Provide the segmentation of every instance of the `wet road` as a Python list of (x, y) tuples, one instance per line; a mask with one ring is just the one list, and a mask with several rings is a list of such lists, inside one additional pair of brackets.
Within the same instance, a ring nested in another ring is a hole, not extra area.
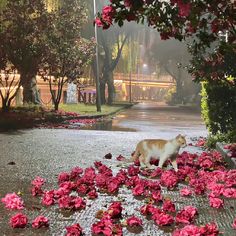
[(195, 108), (189, 107), (173, 107), (167, 106), (163, 104), (151, 102), (140, 103), (134, 106), (130, 109), (124, 110), (117, 115), (113, 120), (93, 126), (92, 129), (108, 130), (119, 131), (128, 131), (147, 132), (156, 133), (157, 136), (167, 135), (167, 137), (178, 133), (182, 133), (189, 136), (206, 136), (207, 132), (203, 121), (201, 118), (200, 111)]
[[(105, 154), (111, 152), (114, 158), (120, 154), (128, 158), (140, 139), (161, 137), (162, 138), (168, 138), (172, 137), (180, 132), (188, 134), (188, 138), (197, 135), (204, 135), (206, 132), (199, 115), (195, 112), (189, 110), (182, 113), (176, 108), (171, 109), (163, 107), (159, 108), (153, 104), (139, 104), (131, 109), (121, 112), (113, 121), (113, 127), (110, 129), (120, 130), (135, 129), (136, 132), (119, 131), (115, 132), (96, 130), (62, 130), (38, 129), (28, 130), (10, 133), (4, 133), (0, 134), (0, 145), (1, 149), (0, 158), (0, 199), (8, 192), (21, 192), (26, 206), (24, 211), (31, 220), (37, 215), (42, 214), (48, 217), (51, 223), (49, 230), (34, 230), (30, 227), (23, 229), (13, 230), (8, 225), (9, 217), (15, 213), (4, 210), (2, 203), (0, 206), (0, 223), (1, 235), (11, 236), (28, 235), (50, 236), (53, 235), (58, 236), (65, 235), (65, 226), (71, 225), (75, 223), (80, 223), (85, 232), (85, 236), (91, 236), (90, 228), (92, 223), (96, 222), (95, 213), (100, 209), (104, 209), (111, 201), (124, 199), (124, 213), (130, 216), (134, 214), (143, 218), (137, 210), (144, 202), (133, 198), (128, 190), (121, 189), (118, 196), (109, 196), (102, 193), (96, 201), (88, 200), (86, 210), (74, 213), (59, 211), (57, 207), (42, 207), (39, 203), (39, 199), (32, 198), (30, 194), (30, 182), (36, 176), (40, 176), (47, 179), (46, 189), (56, 188), (58, 172), (69, 171), (75, 166), (86, 167), (92, 166), (94, 161), (101, 161), (111, 167), (114, 172), (120, 169), (116, 165), (120, 163), (114, 159), (108, 161), (103, 158)], [(178, 191), (168, 191), (163, 188), (163, 196), (171, 198), (175, 203), (178, 210), (187, 204), (195, 206), (199, 209), (199, 216), (196, 221), (197, 224), (204, 224), (212, 221), (216, 221), (224, 235), (229, 236), (234, 235), (234, 231), (230, 228), (236, 206), (235, 201), (226, 201), (224, 209), (220, 210), (214, 209), (209, 209), (208, 200), (203, 197), (197, 197), (187, 198), (180, 197)], [(144, 220), (144, 231), (139, 234), (141, 236), (149, 236), (170, 235), (168, 227), (159, 228), (150, 221)], [(202, 151), (195, 147), (188, 146), (185, 150), (192, 152), (199, 152)], [(124, 229), (124, 236), (130, 236), (136, 235)], [(9, 162), (14, 162), (16, 165), (9, 165)]]

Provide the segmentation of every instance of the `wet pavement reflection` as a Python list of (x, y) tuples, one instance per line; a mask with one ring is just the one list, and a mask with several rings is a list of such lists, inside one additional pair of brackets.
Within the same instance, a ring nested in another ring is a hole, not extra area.
[(111, 119), (105, 120), (95, 124), (89, 127), (82, 127), (81, 129), (97, 130), (118, 131), (141, 132), (180, 132), (185, 134), (189, 134), (193, 132), (197, 136), (205, 135), (207, 134), (205, 126), (203, 121), (201, 118), (200, 110), (196, 108), (184, 106), (180, 107), (168, 106), (164, 104), (160, 103), (148, 102), (142, 102), (129, 109), (124, 110)]

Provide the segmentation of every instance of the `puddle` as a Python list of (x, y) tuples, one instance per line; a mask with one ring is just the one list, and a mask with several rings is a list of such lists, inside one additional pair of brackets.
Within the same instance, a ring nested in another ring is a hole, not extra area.
[(84, 126), (79, 129), (84, 130), (96, 130), (113, 131), (120, 131), (133, 132), (137, 132), (137, 130), (133, 128), (128, 128), (115, 125), (114, 126), (114, 121), (112, 120), (106, 120), (104, 121), (98, 122), (92, 125), (88, 126)]

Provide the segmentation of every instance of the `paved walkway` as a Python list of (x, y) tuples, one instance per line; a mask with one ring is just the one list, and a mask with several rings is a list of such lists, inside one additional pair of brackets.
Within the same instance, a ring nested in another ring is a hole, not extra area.
[[(199, 116), (189, 114), (192, 119), (189, 124), (194, 126), (192, 128), (186, 125), (186, 121), (182, 120), (185, 116), (179, 119), (176, 123), (179, 128), (177, 129), (166, 126), (156, 127), (151, 121), (165, 111), (149, 111), (154, 114), (151, 118), (147, 114), (140, 118), (141, 112), (138, 107), (143, 105), (134, 107), (131, 112), (132, 115), (126, 119), (122, 117), (130, 111), (122, 112), (115, 121), (120, 127), (125, 128), (125, 124), (131, 127), (131, 119), (133, 119), (136, 128), (142, 130), (135, 132), (121, 132), (81, 130), (60, 130), (38, 129), (0, 134), (1, 155), (0, 160), (0, 199), (8, 192), (21, 192), (26, 205), (25, 213), (31, 219), (40, 214), (43, 214), (49, 218), (51, 223), (49, 230), (32, 230), (31, 228), (14, 230), (8, 226), (9, 217), (14, 213), (5, 210), (0, 203), (0, 223), (1, 235), (12, 236), (27, 235), (47, 236), (51, 235), (60, 236), (65, 234), (64, 227), (79, 222), (84, 229), (86, 236), (91, 236), (90, 226), (96, 221), (95, 214), (100, 208), (105, 209), (111, 201), (124, 199), (125, 214), (130, 215), (134, 214), (138, 216), (137, 210), (144, 202), (133, 198), (129, 191), (125, 189), (120, 190), (119, 196), (109, 196), (102, 193), (96, 201), (88, 201), (88, 207), (83, 211), (74, 213), (61, 211), (56, 207), (52, 207), (48, 208), (42, 207), (38, 200), (31, 197), (29, 192), (31, 180), (36, 176), (41, 176), (48, 180), (46, 188), (50, 189), (56, 186), (58, 173), (65, 171), (70, 171), (73, 167), (78, 166), (83, 168), (92, 166), (94, 161), (101, 161), (111, 167), (114, 172), (120, 169), (116, 165), (120, 163), (114, 159), (110, 160), (103, 159), (105, 154), (111, 152), (114, 158), (120, 154), (124, 156), (129, 157), (139, 139), (161, 137), (165, 138), (172, 137), (180, 131), (189, 132), (189, 137), (193, 135), (205, 133), (205, 129), (202, 125)], [(229, 236), (235, 235), (235, 233), (231, 228), (231, 224), (233, 219), (236, 206), (236, 202), (227, 200), (224, 209), (220, 210), (214, 209), (209, 209), (208, 200), (203, 197), (193, 197), (188, 199), (180, 197), (178, 191), (168, 191), (163, 188), (163, 195), (172, 199), (175, 203), (178, 210), (187, 204), (196, 206), (199, 210), (199, 215), (196, 221), (197, 224), (204, 224), (213, 221), (217, 222), (224, 235)], [(144, 231), (139, 234), (143, 236), (166, 235), (170, 235), (170, 228), (166, 227), (159, 228), (150, 221), (144, 220)], [(191, 152), (200, 152), (199, 148), (188, 146), (187, 150)], [(136, 235), (124, 229), (124, 236), (130, 236)], [(170, 112), (168, 117), (176, 117), (175, 113)], [(9, 162), (14, 162), (16, 165), (9, 165)]]

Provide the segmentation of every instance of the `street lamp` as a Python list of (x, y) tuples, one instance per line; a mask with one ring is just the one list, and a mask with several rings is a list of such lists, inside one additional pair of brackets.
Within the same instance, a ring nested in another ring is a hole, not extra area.
[(132, 100), (132, 80), (131, 82), (132, 76), (132, 51), (130, 50), (132, 50), (131, 37), (129, 43), (130, 43), (129, 54), (130, 66), (129, 71), (130, 69), (129, 74), (129, 101), (131, 104)]
[[(95, 32), (96, 48), (96, 102), (97, 112), (101, 112), (101, 100), (100, 89), (99, 72), (99, 56), (98, 45), (98, 41), (97, 26), (95, 22)], [(96, 0), (93, 1), (94, 9), (94, 16), (96, 17), (97, 10), (96, 7)]]

